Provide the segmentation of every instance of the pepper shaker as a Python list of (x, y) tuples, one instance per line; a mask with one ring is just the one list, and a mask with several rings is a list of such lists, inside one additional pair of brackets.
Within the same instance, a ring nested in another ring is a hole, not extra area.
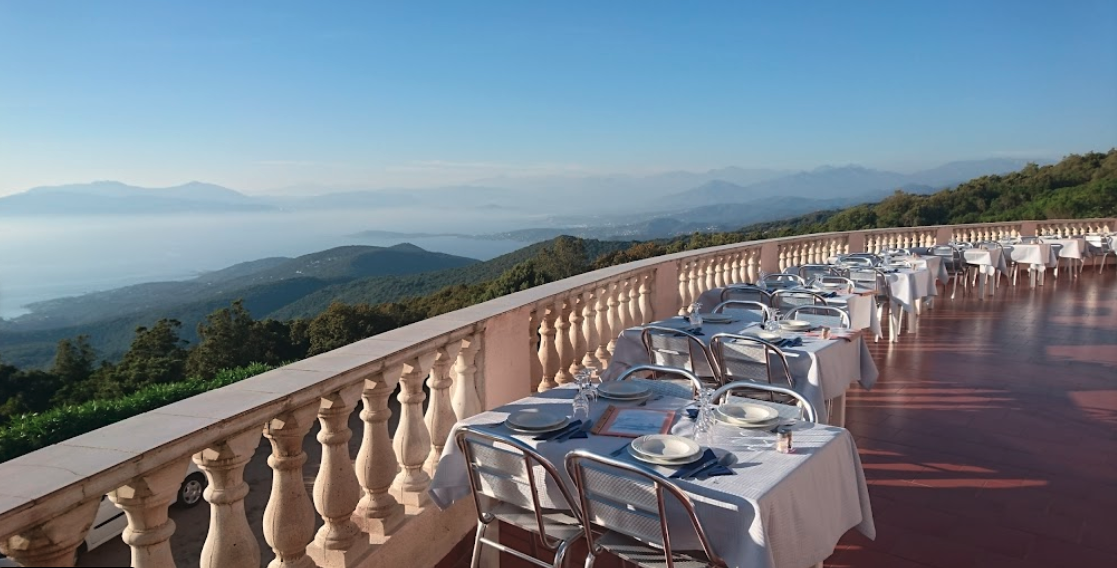
[(777, 429), (777, 452), (787, 454), (794, 453), (794, 449), (792, 443), (792, 428), (785, 426)]

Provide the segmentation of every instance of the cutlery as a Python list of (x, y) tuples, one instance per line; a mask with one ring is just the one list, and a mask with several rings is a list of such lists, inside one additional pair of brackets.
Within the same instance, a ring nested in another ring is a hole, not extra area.
[(584, 432), (588, 433), (594, 424), (594, 420), (586, 420), (581, 427), (563, 433), (552, 440), (558, 442), (563, 442), (567, 441), (579, 433)]

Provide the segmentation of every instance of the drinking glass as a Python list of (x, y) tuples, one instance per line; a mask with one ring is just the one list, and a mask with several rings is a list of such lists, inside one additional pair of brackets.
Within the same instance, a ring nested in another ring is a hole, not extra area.
[(713, 415), (712, 399), (713, 389), (708, 388), (704, 388), (699, 392), (697, 405), (698, 409), (698, 414), (695, 423), (695, 441), (701, 444), (707, 441), (709, 433), (713, 426)]
[(585, 420), (589, 418), (590, 412), (590, 402), (585, 391), (579, 389), (572, 402), (572, 420)]

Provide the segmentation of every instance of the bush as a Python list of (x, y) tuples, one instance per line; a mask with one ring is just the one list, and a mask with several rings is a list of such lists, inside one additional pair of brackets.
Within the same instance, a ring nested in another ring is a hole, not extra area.
[(151, 385), (128, 396), (110, 400), (95, 400), (75, 405), (66, 405), (41, 413), (22, 416), (6, 428), (0, 428), (0, 462), (4, 462), (48, 446), (186, 398), (240, 381), (271, 369), (267, 364), (252, 364), (241, 368), (222, 370), (210, 379), (193, 378), (173, 383)]

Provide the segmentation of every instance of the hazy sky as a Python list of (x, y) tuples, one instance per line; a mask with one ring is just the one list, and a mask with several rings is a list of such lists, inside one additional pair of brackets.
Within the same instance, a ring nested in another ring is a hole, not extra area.
[(697, 170), (726, 166), (798, 168), (851, 163), (905, 171), (952, 160), (992, 157), (1050, 157), (1117, 146), (1117, 1), (861, 2), (472, 1), (468, 2), (171, 2), (6, 0), (0, 3), (0, 195), (39, 185), (111, 179), (142, 185), (173, 185), (197, 178), (251, 192), (298, 184), (433, 185), (500, 175)]

